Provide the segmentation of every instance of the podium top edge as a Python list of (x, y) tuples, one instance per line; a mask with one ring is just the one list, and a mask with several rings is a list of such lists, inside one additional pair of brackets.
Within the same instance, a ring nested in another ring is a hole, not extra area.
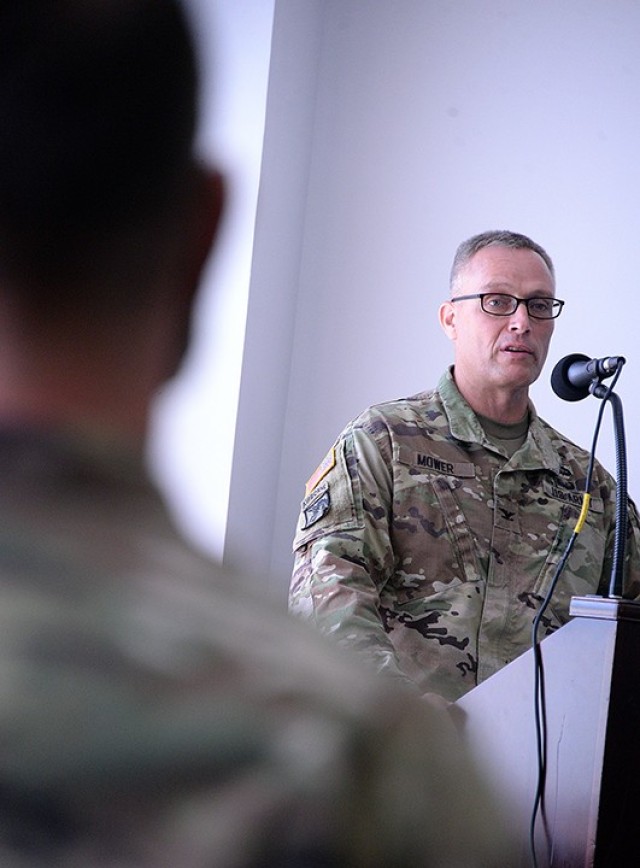
[(640, 621), (640, 602), (615, 598), (607, 598), (594, 595), (579, 597), (572, 597), (570, 603), (570, 609), (569, 613), (571, 617), (585, 617), (610, 620), (623, 620)]

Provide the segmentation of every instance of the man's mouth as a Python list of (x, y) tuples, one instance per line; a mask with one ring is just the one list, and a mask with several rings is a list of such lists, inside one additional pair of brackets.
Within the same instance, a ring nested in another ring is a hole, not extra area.
[(529, 348), (524, 346), (518, 345), (508, 345), (503, 348), (503, 351), (510, 353), (520, 354), (533, 355), (533, 351)]

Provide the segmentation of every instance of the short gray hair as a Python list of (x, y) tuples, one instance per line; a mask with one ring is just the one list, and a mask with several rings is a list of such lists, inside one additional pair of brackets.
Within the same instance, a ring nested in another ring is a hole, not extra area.
[(514, 249), (524, 249), (531, 250), (536, 253), (542, 258), (549, 270), (555, 283), (555, 273), (553, 263), (550, 257), (542, 247), (527, 236), (507, 230), (492, 230), (473, 236), (460, 244), (454, 257), (450, 277), (450, 287), (453, 291), (461, 270), (465, 267), (475, 254), (486, 247), (493, 246), (502, 246)]

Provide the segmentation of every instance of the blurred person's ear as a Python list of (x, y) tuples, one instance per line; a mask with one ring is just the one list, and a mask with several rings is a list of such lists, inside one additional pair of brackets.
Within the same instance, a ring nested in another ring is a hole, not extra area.
[(202, 168), (198, 170), (194, 195), (193, 216), (187, 266), (186, 287), (194, 296), (198, 288), (204, 267), (217, 239), (225, 202), (225, 186), (222, 174), (216, 170)]
[(172, 334), (172, 346), (162, 380), (168, 379), (176, 373), (191, 343), (193, 307), (205, 265), (217, 239), (225, 202), (225, 186), (223, 176), (218, 171), (199, 167), (193, 182), (192, 195), (186, 212), (175, 227), (179, 248), (178, 258), (175, 264), (178, 268), (166, 286), (171, 292), (170, 303), (164, 314), (171, 320), (167, 326)]

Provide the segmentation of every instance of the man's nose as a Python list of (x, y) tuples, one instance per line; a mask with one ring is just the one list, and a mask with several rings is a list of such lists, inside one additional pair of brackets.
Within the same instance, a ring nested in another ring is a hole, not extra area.
[(530, 319), (526, 303), (521, 300), (514, 312), (510, 315), (509, 328), (515, 331), (528, 331), (531, 327)]

